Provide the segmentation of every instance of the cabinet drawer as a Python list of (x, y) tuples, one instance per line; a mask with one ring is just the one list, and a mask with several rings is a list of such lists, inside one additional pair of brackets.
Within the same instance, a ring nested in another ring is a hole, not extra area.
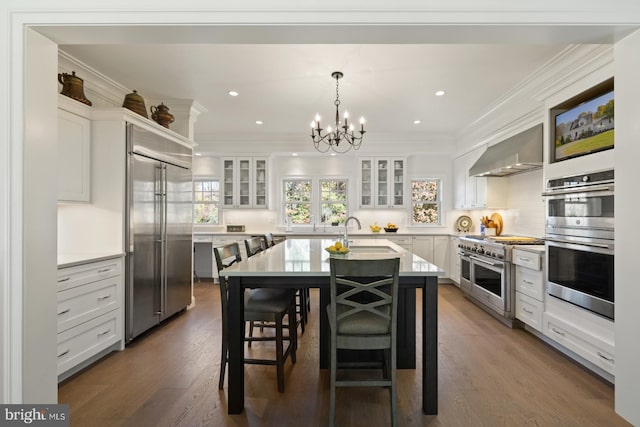
[(57, 279), (58, 291), (62, 291), (71, 288), (116, 276), (122, 275), (122, 261), (119, 257), (114, 259), (80, 265), (72, 267), (60, 269), (58, 271)]
[(544, 317), (543, 333), (558, 343), (611, 374), (615, 374), (615, 351), (613, 345), (606, 342), (596, 336), (590, 334), (574, 325), (564, 322), (560, 319), (545, 312)]
[(516, 318), (520, 320), (541, 332), (542, 332), (543, 306), (542, 302), (528, 296), (519, 292), (516, 292)]
[(116, 343), (122, 339), (122, 327), (121, 323), (120, 308), (58, 334), (57, 337), (57, 358), (58, 376), (94, 355)]
[(512, 253), (512, 260), (514, 264), (536, 270), (541, 270), (541, 258), (540, 254), (522, 250), (514, 249)]
[(120, 303), (120, 294), (119, 296), (121, 276), (117, 276), (81, 286), (74, 287), (57, 293), (58, 300), (57, 311), (57, 319), (58, 333), (80, 324), (118, 308)]
[(542, 271), (538, 270), (533, 270), (519, 266), (516, 266), (515, 272), (516, 280), (516, 290), (540, 301), (543, 301), (544, 293), (543, 278)]

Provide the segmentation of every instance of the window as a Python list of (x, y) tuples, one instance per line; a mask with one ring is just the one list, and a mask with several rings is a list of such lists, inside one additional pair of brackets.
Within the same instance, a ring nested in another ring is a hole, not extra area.
[(290, 179), (284, 181), (284, 212), (285, 218), (289, 218), (291, 225), (311, 224), (311, 192), (312, 182), (308, 179)]
[(290, 225), (335, 225), (344, 224), (348, 213), (348, 181), (344, 179), (287, 178), (283, 182), (283, 210), (284, 218), (288, 218)]
[(344, 224), (347, 217), (347, 180), (320, 180), (320, 201), (321, 223), (329, 224), (333, 225)]
[(439, 225), (441, 222), (441, 180), (437, 179), (413, 179), (411, 180), (412, 220), (412, 225)]
[(201, 224), (208, 225), (219, 224), (219, 204), (220, 188), (218, 179), (204, 178), (194, 179), (194, 197), (193, 201), (194, 211), (194, 224)]

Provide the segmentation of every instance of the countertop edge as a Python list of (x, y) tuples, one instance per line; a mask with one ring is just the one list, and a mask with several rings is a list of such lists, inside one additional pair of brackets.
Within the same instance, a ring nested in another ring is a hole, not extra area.
[(58, 265), (57, 263), (58, 269), (67, 268), (89, 263), (102, 261), (115, 258), (123, 257), (125, 254), (122, 252), (114, 252), (112, 253), (88, 253), (84, 254), (80, 253), (76, 254), (58, 254)]

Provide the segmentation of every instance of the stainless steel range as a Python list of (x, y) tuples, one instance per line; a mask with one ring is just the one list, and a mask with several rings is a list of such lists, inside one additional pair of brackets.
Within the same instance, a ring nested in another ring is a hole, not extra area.
[(459, 249), (459, 254), (461, 258), (461, 288), (465, 295), (493, 314), (510, 327), (514, 327), (515, 301), (514, 269), (512, 263), (512, 252), (514, 245), (544, 244), (543, 240), (529, 237), (511, 236), (487, 236), (469, 235), (460, 238)]

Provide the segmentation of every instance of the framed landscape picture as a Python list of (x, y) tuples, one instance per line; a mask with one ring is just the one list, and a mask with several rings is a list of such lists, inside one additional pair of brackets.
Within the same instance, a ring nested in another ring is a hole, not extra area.
[(613, 78), (602, 83), (555, 107), (550, 110), (551, 138), (550, 163), (557, 162), (613, 148), (614, 144), (615, 123), (614, 114), (614, 99)]

